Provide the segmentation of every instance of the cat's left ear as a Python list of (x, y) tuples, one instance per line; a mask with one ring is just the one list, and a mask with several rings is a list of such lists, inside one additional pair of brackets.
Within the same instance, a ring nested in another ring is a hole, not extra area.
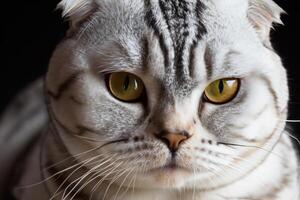
[(66, 17), (70, 22), (70, 28), (73, 29), (77, 28), (78, 25), (90, 15), (95, 7), (97, 6), (95, 0), (62, 0), (58, 5), (57, 7), (63, 11), (62, 13), (63, 17)]
[(273, 27), (273, 24), (283, 24), (281, 20), (281, 14), (285, 13), (283, 9), (276, 4), (273, 0), (249, 0), (249, 6), (247, 15), (249, 20), (256, 30), (263, 43), (266, 45), (271, 46), (270, 41), (270, 32)]

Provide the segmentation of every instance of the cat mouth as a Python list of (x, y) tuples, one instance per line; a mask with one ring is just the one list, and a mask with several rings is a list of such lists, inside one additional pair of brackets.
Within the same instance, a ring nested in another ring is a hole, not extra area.
[(176, 162), (171, 162), (161, 167), (157, 168), (159, 170), (172, 170), (170, 171), (175, 170), (176, 170), (180, 168)]
[(181, 167), (178, 163), (174, 162), (171, 161), (162, 166), (155, 168), (151, 169), (148, 173), (148, 174), (155, 182), (157, 184), (161, 187), (165, 187), (170, 188), (176, 187), (177, 188), (183, 186), (181, 185), (185, 183), (185, 180), (193, 174), (190, 170), (184, 167)]
[(162, 172), (166, 172), (173, 173), (181, 171), (190, 172), (190, 170), (186, 168), (179, 165), (175, 160), (176, 159), (173, 159), (164, 165), (160, 167), (155, 168), (150, 170), (150, 172), (158, 172), (158, 171)]

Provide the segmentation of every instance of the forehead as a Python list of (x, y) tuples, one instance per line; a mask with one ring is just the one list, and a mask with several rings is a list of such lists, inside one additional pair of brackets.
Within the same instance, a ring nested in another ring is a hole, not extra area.
[[(171, 85), (175, 82), (189, 81), (194, 76), (201, 77), (204, 73), (207, 76), (214, 71), (224, 72), (219, 69), (226, 58), (229, 60), (236, 55), (241, 54), (240, 50), (246, 51), (254, 44), (259, 43), (247, 20), (247, 0), (121, 0), (101, 0), (99, 7), (94, 14), (92, 19), (83, 27), (83, 38), (87, 38), (88, 45), (97, 48), (104, 59), (106, 55), (111, 62), (106, 65), (116, 65), (108, 67), (128, 66), (136, 68), (144, 68), (143, 56), (146, 52), (151, 59), (152, 65), (147, 65), (151, 70)], [(206, 65), (211, 65), (215, 63), (215, 67), (208, 72), (204, 69)], [(113, 59), (121, 62), (112, 62)], [(114, 52), (110, 52), (113, 48)], [(115, 58), (111, 54), (115, 54)], [(120, 59), (123, 55), (124, 59)]]
[(213, 37), (215, 31), (222, 29), (224, 34), (226, 29), (232, 29), (229, 31), (233, 31), (239, 26), (246, 22), (247, 10), (248, 5), (246, 0), (121, 0), (97, 0), (99, 1), (92, 19), (89, 24), (89, 27), (82, 27), (85, 31), (89, 28), (97, 31), (98, 36), (105, 36), (112, 37), (126, 34), (137, 35), (137, 33), (145, 33), (149, 27), (155, 31), (163, 33), (165, 28), (172, 40), (179, 40), (178, 43), (180, 43), (180, 39), (188, 34), (190, 35), (197, 31), (196, 28), (204, 24), (206, 29), (211, 37)]

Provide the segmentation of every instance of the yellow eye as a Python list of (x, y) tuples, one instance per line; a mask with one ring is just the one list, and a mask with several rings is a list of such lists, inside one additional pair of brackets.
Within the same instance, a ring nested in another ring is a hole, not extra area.
[(229, 79), (220, 79), (213, 82), (206, 88), (204, 93), (207, 100), (212, 103), (219, 104), (224, 104), (232, 100), (237, 94), (239, 89), (240, 83), (240, 81), (241, 80), (232, 78), (233, 79), (227, 78)]
[(130, 73), (124, 72), (117, 72), (109, 75), (108, 81), (108, 85), (111, 92), (113, 96), (120, 100), (128, 102), (136, 101), (137, 100), (143, 95), (144, 89), (144, 85), (141, 79), (138, 77)]

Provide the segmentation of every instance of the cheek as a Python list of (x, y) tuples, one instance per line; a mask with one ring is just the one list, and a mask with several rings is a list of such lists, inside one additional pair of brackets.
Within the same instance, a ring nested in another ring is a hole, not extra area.
[(115, 138), (127, 135), (129, 135), (137, 129), (143, 121), (143, 112), (138, 109), (143, 109), (141, 108), (130, 109), (119, 105), (109, 101), (103, 101), (96, 104), (86, 106), (81, 108), (78, 113), (75, 114), (78, 116), (79, 123), (90, 128), (90, 129), (95, 130), (102, 135), (108, 135)]
[(277, 110), (274, 98), (268, 88), (264, 85), (258, 82), (256, 86), (253, 82), (252, 90), (248, 90), (247, 100), (244, 104), (239, 115), (232, 116), (230, 120), (232, 125), (229, 130), (235, 135), (237, 139), (243, 139), (249, 142), (256, 142), (262, 141), (270, 136), (275, 132), (277, 128), (280, 128), (281, 121), (279, 119), (280, 117)]
[(100, 80), (92, 75), (86, 74), (76, 81), (60, 99), (52, 101), (52, 107), (57, 119), (66, 126), (66, 127), (74, 132), (78, 132), (80, 128), (79, 127), (101, 134), (115, 136), (122, 133), (135, 130), (143, 118), (144, 114), (143, 106), (139, 104), (127, 104), (119, 101), (110, 96), (110, 94), (107, 90), (105, 84)]
[(260, 113), (254, 118), (249, 120), (248, 118), (244, 118), (236, 119), (237, 126), (231, 130), (236, 136), (239, 139), (245, 140), (251, 142), (257, 142), (266, 139), (274, 133), (277, 127), (278, 122), (279, 123), (275, 110), (271, 105), (267, 105), (261, 113)]
[(246, 142), (252, 142), (261, 141), (268, 138), (276, 129), (280, 125), (279, 120), (280, 116), (278, 116), (275, 99), (267, 85), (262, 81), (252, 77), (252, 80), (247, 80), (243, 81), (244, 89), (243, 87), (236, 99), (228, 105), (206, 105), (203, 110), (202, 121), (203, 126), (205, 126), (210, 133), (218, 137), (222, 140), (238, 140)]

